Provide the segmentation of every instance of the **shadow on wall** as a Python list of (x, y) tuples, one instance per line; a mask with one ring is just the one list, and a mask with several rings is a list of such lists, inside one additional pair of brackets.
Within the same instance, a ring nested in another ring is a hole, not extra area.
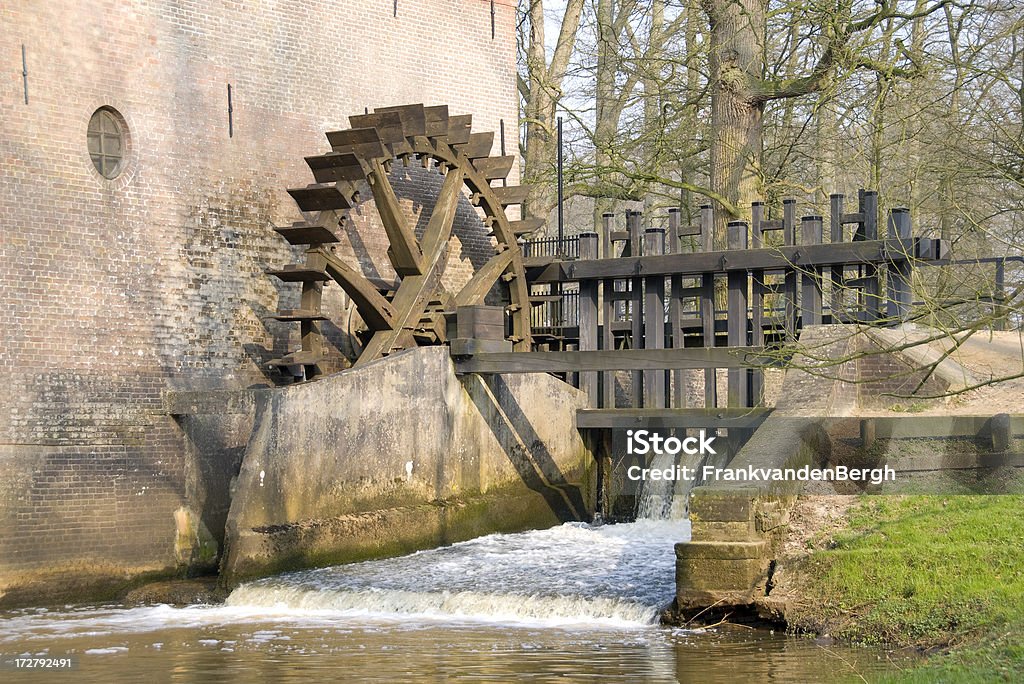
[(503, 376), (490, 376), (486, 382), (483, 376), (471, 375), (463, 380), (466, 390), (510, 462), (528, 488), (541, 494), (560, 522), (589, 520), (587, 508), (580, 487), (570, 483), (560, 469), (553, 456), (523, 411)]

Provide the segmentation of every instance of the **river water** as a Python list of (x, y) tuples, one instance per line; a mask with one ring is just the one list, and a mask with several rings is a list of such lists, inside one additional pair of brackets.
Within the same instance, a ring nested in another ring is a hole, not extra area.
[[(770, 682), (857, 681), (894, 668), (882, 651), (818, 644), (811, 640), (736, 626), (722, 626), (704, 631), (659, 626), (657, 613), (674, 595), (674, 544), (690, 537), (686, 519), (643, 520), (627, 524), (596, 526), (572, 523), (545, 530), (485, 537), (404, 557), (286, 574), (246, 584), (235, 590), (224, 605), (126, 607), (115, 605), (36, 609), (0, 613), (0, 656), (75, 657), (74, 671), (1, 670), (0, 681), (306, 682), (323, 679), (344, 682), (465, 682), (554, 681), (735, 682), (755, 679)], [(655, 508), (670, 517), (681, 508), (665, 498)]]

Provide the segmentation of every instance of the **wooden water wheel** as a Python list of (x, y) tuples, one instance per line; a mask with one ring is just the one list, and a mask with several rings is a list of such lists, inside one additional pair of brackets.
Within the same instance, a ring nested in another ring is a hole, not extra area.
[[(481, 303), (497, 284), (509, 318), (509, 338), (518, 352), (531, 349), (529, 290), (517, 238), (541, 227), (541, 220), (508, 220), (504, 208), (524, 202), (525, 186), (492, 186), (490, 182), (504, 180), (515, 162), (515, 156), (490, 157), (494, 132), (471, 133), (471, 115), (449, 116), (446, 106), (426, 107), (418, 104), (383, 108), (349, 118), (351, 129), (326, 133), (333, 151), (305, 159), (317, 183), (288, 191), (302, 212), (319, 218), (274, 229), (292, 245), (307, 245), (306, 262), (267, 272), (283, 281), (302, 283), (301, 308), (278, 311), (274, 319), (301, 323), (301, 349), (270, 362), (271, 366), (300, 368), (306, 380), (320, 374), (326, 351), (320, 324), (327, 319), (320, 308), (324, 284), (335, 281), (347, 294), (366, 327), (355, 367), (412, 346), (445, 343), (445, 316), (460, 306)], [(390, 244), (387, 255), (399, 279), (391, 284), (371, 280), (333, 253), (332, 244), (339, 241), (333, 230), (349, 218), (349, 211), (371, 195)], [(457, 291), (448, 291), (443, 281), (455, 215), (465, 187), (471, 202), (482, 210), (481, 229), (493, 236), (494, 252)], [(389, 178), (395, 160), (407, 165), (414, 161), (444, 176), (430, 211), (429, 220), (418, 239)]]

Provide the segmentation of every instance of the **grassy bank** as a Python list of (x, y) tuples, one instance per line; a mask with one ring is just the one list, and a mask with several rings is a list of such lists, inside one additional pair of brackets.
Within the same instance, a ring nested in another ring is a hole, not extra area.
[(851, 511), (849, 525), (801, 562), (799, 574), (807, 580), (801, 599), (786, 615), (793, 626), (860, 642), (889, 644), (920, 649), (930, 655), (920, 666), (901, 672), (894, 682), (1024, 681), (1024, 496), (914, 496), (868, 498)]

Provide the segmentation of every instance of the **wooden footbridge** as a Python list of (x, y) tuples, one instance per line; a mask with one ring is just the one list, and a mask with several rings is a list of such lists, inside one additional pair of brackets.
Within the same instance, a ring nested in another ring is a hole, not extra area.
[[(703, 206), (698, 225), (680, 226), (678, 210), (668, 211), (668, 228), (642, 228), (641, 214), (627, 211), (624, 230), (617, 230), (614, 214), (604, 215), (603, 237), (593, 232), (579, 234), (576, 259), (559, 259), (557, 254), (527, 257), (524, 262), (535, 308), (575, 304), (571, 326), (535, 326), (533, 353), (479, 353), (456, 358), (456, 367), (463, 372), (549, 372), (574, 374), (590, 398), (591, 409), (580, 415), (582, 427), (625, 427), (642, 418), (669, 427), (747, 426), (758, 417), (764, 394), (763, 368), (781, 359), (779, 349), (806, 325), (834, 322), (892, 324), (906, 321), (911, 313), (911, 276), (916, 264), (944, 259), (946, 250), (939, 240), (913, 236), (909, 212), (901, 207), (890, 211), (881, 232), (877, 192), (859, 191), (855, 211), (847, 211), (843, 195), (832, 195), (826, 243), (823, 216), (806, 215), (798, 220), (796, 200), (784, 200), (780, 218), (772, 218), (762, 203), (752, 205), (752, 222), (733, 221), (728, 224), (726, 249), (713, 249), (714, 209)], [(693, 406), (686, 396), (684, 370), (703, 370), (703, 405)], [(719, 397), (718, 369), (727, 373), (725, 397)], [(617, 382), (616, 371), (630, 371), (628, 380)]]

